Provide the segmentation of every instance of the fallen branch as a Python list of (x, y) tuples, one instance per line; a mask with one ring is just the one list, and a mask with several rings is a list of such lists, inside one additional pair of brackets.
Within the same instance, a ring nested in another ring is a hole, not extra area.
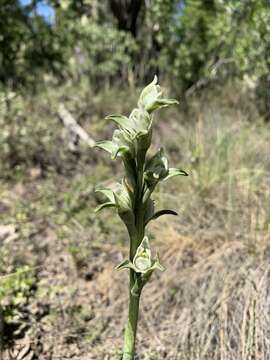
[(220, 59), (214, 64), (210, 67), (209, 72), (209, 76), (205, 78), (200, 79), (189, 88), (186, 90), (185, 95), (186, 99), (187, 98), (194, 94), (193, 93), (202, 88), (204, 88), (209, 84), (213, 82), (218, 79), (218, 73), (219, 69), (225, 65), (236, 62), (233, 58), (227, 58), (225, 59)]
[(58, 110), (58, 114), (61, 120), (68, 131), (70, 135), (73, 140), (73, 148), (75, 144), (74, 137), (78, 139), (83, 141), (85, 143), (90, 147), (94, 147), (96, 143), (94, 139), (92, 139), (86, 131), (78, 124), (69, 111), (65, 108), (64, 104), (60, 104)]

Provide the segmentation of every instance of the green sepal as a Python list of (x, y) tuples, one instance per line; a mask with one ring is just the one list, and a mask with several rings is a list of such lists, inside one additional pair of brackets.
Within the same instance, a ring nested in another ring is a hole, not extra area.
[(120, 263), (120, 264), (115, 267), (116, 270), (129, 269), (134, 269), (132, 270), (136, 271), (134, 266), (132, 262), (128, 259), (124, 260)]
[(138, 161), (144, 161), (145, 159), (145, 155), (151, 144), (152, 138), (152, 128), (150, 128), (149, 131), (145, 132), (142, 131), (140, 132), (136, 135), (137, 147), (137, 157)]
[(166, 178), (169, 174), (168, 160), (167, 159), (165, 155), (164, 150), (163, 148), (160, 148), (156, 154), (151, 158), (147, 161), (145, 168), (145, 174), (144, 172), (145, 179), (147, 186), (153, 190), (157, 183)]
[(165, 271), (165, 267), (162, 265), (161, 265), (158, 254), (157, 254), (155, 258), (155, 259), (152, 260), (152, 265), (146, 272), (142, 274), (142, 277), (141, 277), (144, 284), (146, 284), (149, 280), (152, 274), (155, 270)]
[(133, 131), (132, 136), (133, 141), (135, 140), (137, 152), (137, 160), (144, 162), (146, 152), (151, 145), (152, 135), (152, 120), (150, 116), (147, 112), (142, 109), (135, 108), (131, 113), (129, 117), (130, 122)]
[(147, 111), (150, 113), (158, 109), (167, 107), (171, 105), (178, 104), (180, 103), (175, 99), (158, 99), (160, 100), (156, 100), (151, 106), (149, 106)]
[(132, 140), (129, 134), (122, 130), (123, 131), (116, 129), (113, 134), (112, 141), (115, 145), (116, 146), (115, 150), (111, 155), (113, 160), (114, 159), (115, 159), (118, 154), (123, 157), (128, 156), (134, 153), (134, 146), (132, 142)]
[(103, 187), (101, 186), (100, 186), (95, 189), (95, 192), (99, 192), (106, 196), (110, 201), (110, 202), (115, 203), (114, 191), (112, 189)]
[(157, 211), (157, 212), (152, 215), (152, 216), (147, 218), (145, 222), (145, 224), (146, 226), (149, 222), (158, 218), (161, 216), (166, 215), (172, 215), (176, 216), (178, 215), (177, 212), (176, 212), (172, 210), (165, 209), (163, 210)]
[(129, 150), (128, 146), (122, 145), (124, 146), (120, 146), (116, 143), (112, 141), (99, 141), (95, 146), (104, 150), (110, 153), (112, 160), (116, 160), (115, 159), (120, 152), (120, 155), (124, 155), (125, 153), (129, 151)]
[(128, 148), (125, 146), (120, 146), (112, 155), (112, 160), (115, 160), (118, 154), (119, 155), (123, 157), (129, 152)]
[(122, 182), (117, 184), (117, 187), (115, 191), (113, 192), (114, 200), (119, 210), (119, 212), (132, 212), (132, 195), (130, 191), (128, 189), (124, 180), (122, 180)]
[(148, 132), (152, 125), (152, 119), (149, 114), (148, 112), (141, 108), (137, 108), (133, 109), (129, 116), (129, 121), (136, 137), (140, 132), (144, 134)]
[(164, 179), (164, 180), (168, 180), (168, 179), (173, 177), (176, 176), (188, 176), (188, 174), (183, 170), (175, 168), (170, 168), (168, 172), (168, 174)]
[(112, 159), (114, 160), (117, 156), (118, 155), (125, 157), (127, 153), (128, 154), (130, 153), (132, 154), (134, 150), (133, 148), (132, 139), (131, 139), (129, 134), (128, 134), (123, 131), (116, 129), (113, 134), (112, 141), (108, 140), (104, 141), (100, 141), (96, 143), (95, 147), (100, 148), (110, 153)]
[(109, 120), (111, 120), (121, 127), (122, 128), (127, 130), (131, 130), (131, 126), (129, 118), (125, 116), (116, 114), (113, 114), (108, 116), (104, 119)]
[(102, 149), (106, 151), (112, 155), (113, 154), (117, 151), (119, 147), (112, 141), (107, 140), (109, 141), (104, 140), (106, 141), (100, 141), (96, 143), (95, 147)]
[(157, 253), (152, 266), (152, 270), (159, 270), (163, 272), (166, 270), (164, 266), (160, 263), (160, 261), (158, 253)]
[(102, 204), (95, 208), (95, 210), (94, 210), (96, 213), (104, 209), (105, 208), (112, 207), (116, 207), (116, 204), (112, 202), (107, 202), (103, 204)]

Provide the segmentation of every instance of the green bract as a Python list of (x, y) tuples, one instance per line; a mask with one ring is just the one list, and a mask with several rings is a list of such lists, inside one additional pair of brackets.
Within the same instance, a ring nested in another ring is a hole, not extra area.
[(128, 117), (121, 115), (111, 115), (106, 118), (113, 121), (118, 127), (114, 132), (111, 141), (100, 141), (96, 146), (103, 149), (111, 154), (112, 160), (118, 157), (122, 160), (125, 171), (125, 175), (121, 182), (112, 188), (98, 187), (96, 191), (102, 193), (108, 200), (99, 206), (96, 211), (109, 207), (116, 208), (119, 216), (126, 226), (129, 234), (129, 258), (118, 265), (116, 269), (129, 269), (130, 273), (129, 296), (129, 319), (125, 334), (124, 360), (133, 360), (135, 352), (135, 343), (140, 295), (143, 288), (149, 280), (155, 269), (163, 271), (164, 267), (160, 263), (158, 256), (152, 257), (148, 238), (145, 234), (145, 228), (150, 221), (157, 219), (163, 215), (177, 215), (176, 211), (165, 209), (155, 211), (155, 202), (151, 197), (158, 183), (178, 175), (188, 175), (185, 171), (174, 168), (169, 168), (167, 158), (162, 147), (154, 156), (147, 159), (147, 152), (152, 142), (153, 111), (177, 103), (177, 100), (161, 98), (162, 93), (155, 76), (154, 80), (141, 92), (138, 103), (138, 107), (133, 110)]

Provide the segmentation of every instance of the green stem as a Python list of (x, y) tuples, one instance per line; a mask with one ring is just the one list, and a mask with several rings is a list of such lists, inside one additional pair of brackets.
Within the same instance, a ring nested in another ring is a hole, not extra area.
[[(139, 310), (140, 292), (140, 288), (138, 296), (134, 296), (131, 291), (134, 286), (136, 279), (136, 274), (131, 268), (130, 272), (129, 295), (128, 320), (125, 331), (123, 360), (134, 360), (137, 327)], [(135, 226), (134, 233), (130, 235), (130, 260), (133, 261), (134, 256), (136, 252), (137, 248), (140, 244), (144, 236), (144, 211), (142, 205), (143, 174), (144, 162), (144, 158), (139, 164), (137, 171), (137, 180), (135, 196), (135, 206), (134, 210), (135, 220)]]
[(129, 299), (128, 318), (128, 322), (126, 326), (125, 332), (124, 343), (124, 347), (123, 360), (134, 360), (135, 350), (136, 334), (139, 310), (139, 306), (140, 296), (133, 296), (131, 292), (132, 287), (133, 287), (135, 282), (134, 277), (135, 279), (135, 274), (133, 270), (130, 270), (130, 282)]

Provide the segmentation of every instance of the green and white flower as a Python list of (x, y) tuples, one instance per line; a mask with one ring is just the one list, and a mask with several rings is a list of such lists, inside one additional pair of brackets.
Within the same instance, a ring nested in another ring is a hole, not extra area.
[(141, 279), (144, 281), (143, 284), (147, 281), (153, 272), (153, 271), (157, 269), (164, 272), (165, 268), (160, 264), (159, 259), (157, 254), (155, 258), (152, 258), (150, 249), (149, 240), (147, 236), (145, 236), (141, 243), (138, 247), (135, 255), (133, 261), (127, 260), (124, 261), (117, 266), (116, 269), (121, 270), (119, 269), (129, 268), (135, 271), (136, 273), (141, 274)]
[(110, 141), (100, 141), (96, 143), (95, 147), (96, 147), (100, 148), (110, 153), (112, 158), (113, 159), (114, 159), (118, 156), (127, 157), (133, 157), (134, 155), (134, 145), (131, 137), (126, 133), (120, 130), (116, 129), (113, 134), (112, 140)]
[(168, 161), (164, 153), (164, 151), (162, 147), (146, 164), (145, 171), (145, 180), (147, 184), (150, 188), (154, 186), (160, 181), (164, 179), (165, 179), (169, 172)]
[(160, 98), (162, 94), (161, 88), (158, 84), (157, 86), (157, 82), (158, 80), (156, 75), (153, 80), (149, 85), (144, 88), (140, 95), (138, 103), (138, 107), (141, 108), (150, 113), (152, 113), (154, 110), (169, 106), (174, 104), (178, 104), (178, 101), (174, 99), (164, 99)]

